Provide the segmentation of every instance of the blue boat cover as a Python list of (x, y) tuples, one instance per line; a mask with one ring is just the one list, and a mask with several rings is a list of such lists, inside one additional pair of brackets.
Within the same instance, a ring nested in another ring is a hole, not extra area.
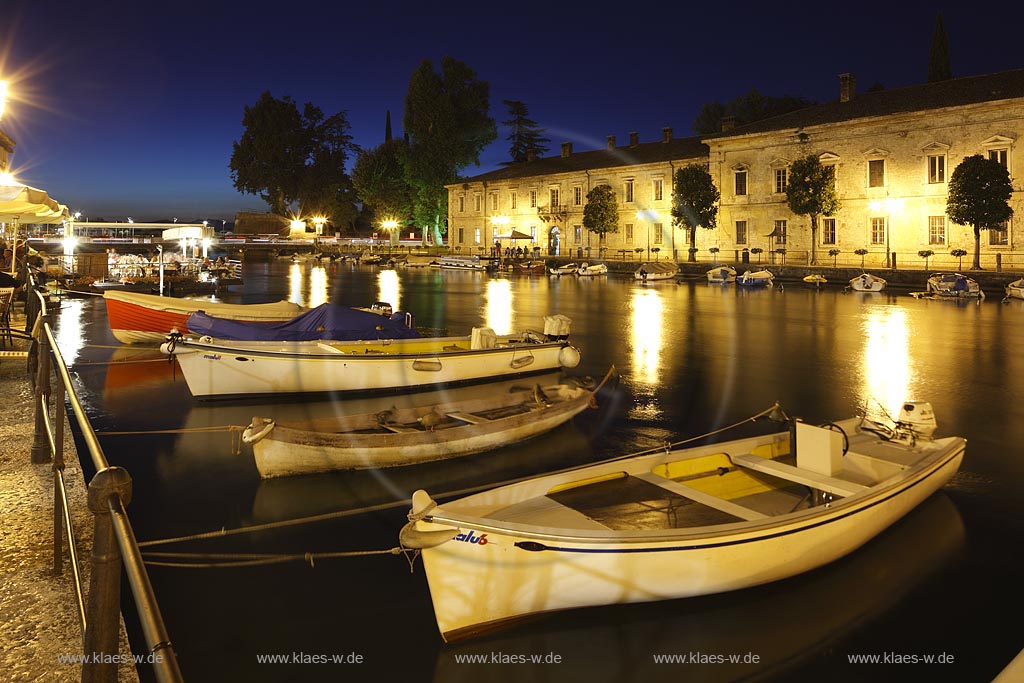
[(211, 316), (202, 311), (193, 312), (187, 319), (187, 328), (193, 334), (210, 336), (218, 339), (246, 341), (364, 340), (383, 339), (415, 338), (421, 336), (414, 328), (406, 324), (406, 314), (399, 312), (389, 318), (379, 313), (326, 303), (282, 323), (268, 323), (233, 320)]

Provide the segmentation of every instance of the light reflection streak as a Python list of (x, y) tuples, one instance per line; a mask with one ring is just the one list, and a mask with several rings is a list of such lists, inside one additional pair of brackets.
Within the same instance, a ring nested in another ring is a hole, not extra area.
[(303, 298), (303, 273), (302, 269), (298, 263), (293, 262), (290, 267), (288, 276), (289, 292), (289, 296), (288, 300), (301, 306), (304, 305)]
[(492, 328), (497, 335), (506, 335), (512, 332), (513, 295), (511, 288), (511, 282), (507, 279), (490, 279), (487, 284), (486, 299), (486, 326)]
[(659, 293), (654, 289), (634, 289), (631, 299), (630, 339), (632, 350), (632, 369), (633, 379), (653, 387), (658, 384), (659, 359), (663, 345), (663, 322), (664, 304)]
[(328, 282), (325, 267), (318, 265), (312, 268), (310, 274), (310, 287), (308, 307), (314, 308), (328, 301)]
[(878, 404), (892, 416), (898, 415), (903, 402), (908, 399), (912, 377), (911, 361), (909, 349), (909, 334), (905, 312), (901, 310), (888, 308), (869, 311), (863, 325), (864, 337), (863, 377), (864, 383), (862, 390), (870, 411), (877, 409)]
[(82, 317), (83, 300), (73, 298), (63, 299), (60, 308), (60, 325), (55, 331), (57, 344), (67, 366), (73, 365), (84, 345), (84, 341)]
[(377, 301), (389, 303), (396, 312), (401, 310), (401, 284), (396, 270), (389, 269), (380, 271), (377, 276), (378, 296)]

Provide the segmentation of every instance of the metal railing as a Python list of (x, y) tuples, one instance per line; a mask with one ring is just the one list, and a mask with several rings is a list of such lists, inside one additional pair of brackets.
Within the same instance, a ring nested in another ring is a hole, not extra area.
[[(44, 296), (30, 279), (25, 303), (26, 329), (32, 330), (35, 342), (33, 351), (37, 364), (34, 380), (34, 400), (35, 426), (31, 457), (33, 464), (52, 462), (54, 477), (54, 574), (63, 574), (64, 530), (67, 534), (68, 555), (83, 640), (83, 658), (82, 681), (88, 683), (115, 683), (118, 679), (121, 577), (122, 563), (135, 601), (141, 626), (149, 652), (148, 661), (160, 683), (177, 683), (183, 680), (174, 650), (164, 625), (125, 506), (130, 502), (132, 483), (127, 470), (109, 464), (75, 390), (68, 370), (55, 339)], [(94, 517), (93, 545), (90, 557), (91, 577), (86, 598), (82, 585), (74, 527), (70, 513), (64, 479), (64, 444), (65, 400), (69, 403), (96, 471), (88, 486), (88, 506)], [(57, 380), (57, 395), (51, 393), (51, 376)]]

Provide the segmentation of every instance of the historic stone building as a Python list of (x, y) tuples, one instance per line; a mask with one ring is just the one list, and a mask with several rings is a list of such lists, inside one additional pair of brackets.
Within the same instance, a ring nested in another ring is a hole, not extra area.
[(840, 75), (838, 100), (732, 129), (726, 121), (721, 134), (675, 140), (667, 127), (660, 142), (642, 143), (631, 133), (629, 146), (617, 147), (611, 136), (606, 150), (573, 154), (570, 143), (563, 144), (561, 156), (514, 165), (449, 186), (449, 241), (463, 251), (485, 249), (513, 229), (528, 234), (543, 253), (577, 256), (577, 249), (600, 245), (581, 225), (586, 192), (597, 184), (609, 184), (617, 193), (620, 211), (619, 231), (606, 236), (607, 257), (621, 250), (660, 248), (662, 256), (672, 251), (678, 260), (685, 260), (688, 237), (682, 228), (673, 228), (670, 212), (672, 176), (683, 164), (706, 162), (721, 196), (717, 227), (697, 230), (698, 258), (709, 259), (709, 248), (718, 247), (722, 256), (742, 258), (747, 250), (762, 250), (757, 259), (807, 263), (811, 250), (810, 220), (789, 211), (785, 194), (790, 162), (811, 152), (835, 168), (841, 207), (836, 215), (821, 220), (816, 243), (820, 263), (830, 263), (829, 251), (838, 249), (844, 262), (861, 262), (856, 250), (866, 250), (865, 266), (917, 265), (919, 251), (930, 250), (950, 264), (952, 248), (973, 249), (973, 229), (953, 224), (944, 216), (949, 177), (962, 158), (978, 153), (1007, 166), (1016, 189), (1010, 202), (1016, 216), (1001, 230), (982, 231), (982, 265), (994, 265), (999, 254), (1005, 264), (1024, 235), (1024, 195), (1018, 179), (1024, 175), (1024, 157), (1015, 146), (1024, 131), (1024, 69), (888, 90), (857, 94), (854, 75)]

